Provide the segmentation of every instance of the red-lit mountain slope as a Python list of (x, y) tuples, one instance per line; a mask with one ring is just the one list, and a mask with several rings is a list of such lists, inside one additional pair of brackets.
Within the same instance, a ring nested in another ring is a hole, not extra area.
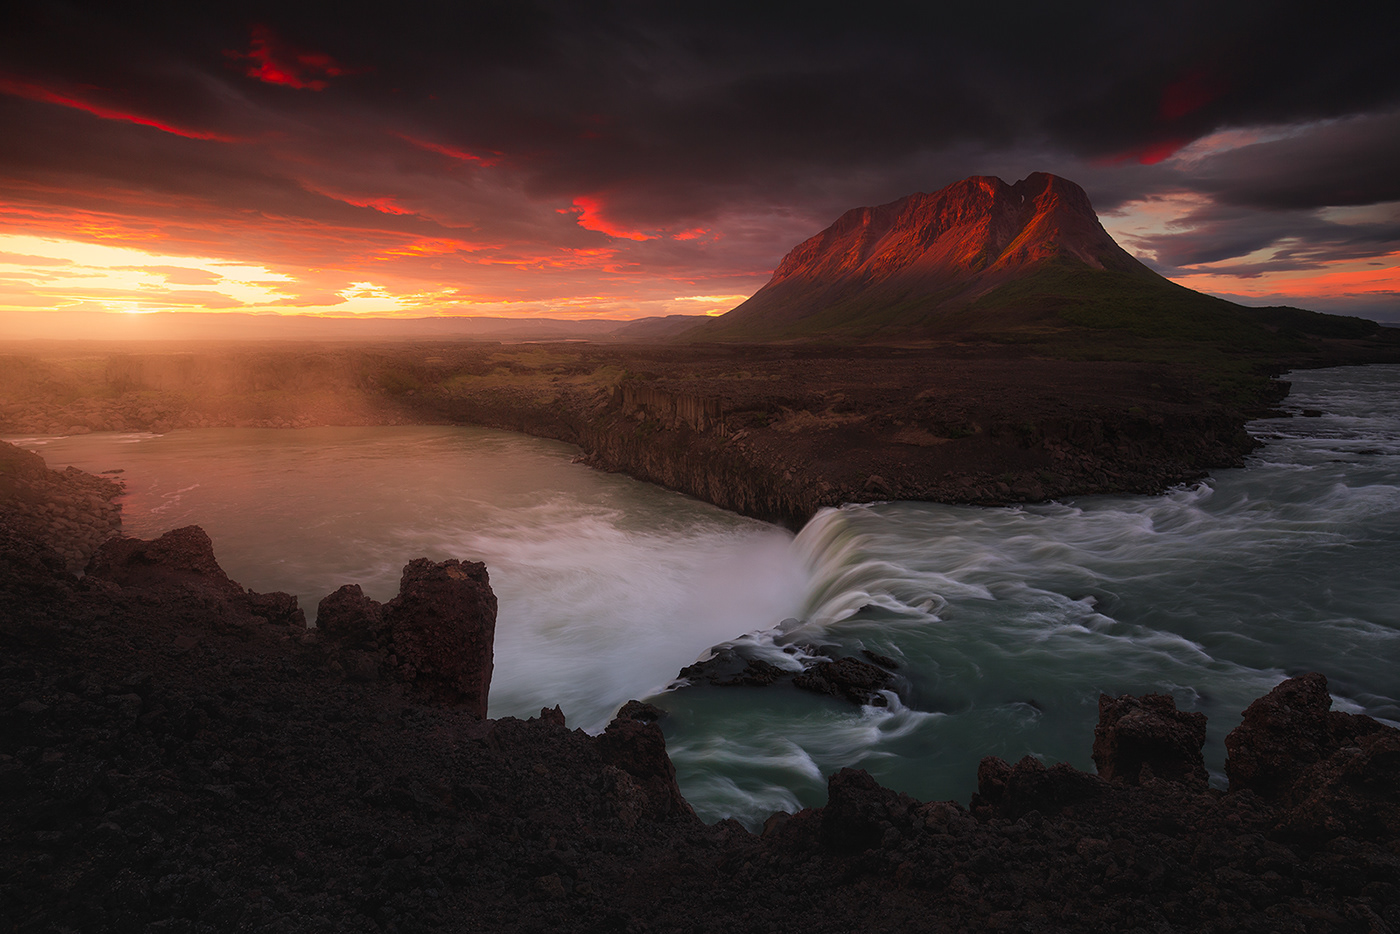
[(990, 176), (973, 176), (932, 194), (913, 194), (888, 204), (849, 210), (829, 227), (796, 247), (784, 258), (768, 284), (740, 306), (688, 333), (690, 340), (785, 340), (809, 338), (909, 338), (1079, 326), (1133, 326), (1144, 322), (1114, 320), (1122, 314), (1191, 305), (1197, 314), (1236, 311), (1238, 306), (1174, 285), (1128, 254), (1103, 229), (1082, 187), (1048, 173), (1035, 173), (1012, 185)]

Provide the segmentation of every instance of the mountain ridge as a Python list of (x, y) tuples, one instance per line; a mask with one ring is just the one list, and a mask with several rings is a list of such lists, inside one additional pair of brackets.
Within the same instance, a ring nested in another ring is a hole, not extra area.
[(849, 209), (830, 226), (795, 247), (782, 259), (769, 282), (748, 300), (726, 314), (699, 325), (683, 337), (704, 340), (786, 340), (819, 337), (883, 337), (942, 336), (947, 332), (997, 328), (998, 321), (974, 320), (958, 314), (980, 302), (1007, 286), (1026, 293), (1026, 282), (1045, 278), (1045, 295), (1022, 295), (1016, 314), (1001, 318), (1005, 326), (1058, 326), (1065, 271), (1090, 278), (1090, 289), (1103, 288), (1110, 293), (1160, 290), (1162, 305), (1205, 302), (1217, 309), (1237, 306), (1175, 285), (1126, 252), (1103, 228), (1084, 189), (1070, 180), (1038, 171), (1011, 185), (994, 176), (972, 176), (930, 194), (915, 193), (882, 205)]

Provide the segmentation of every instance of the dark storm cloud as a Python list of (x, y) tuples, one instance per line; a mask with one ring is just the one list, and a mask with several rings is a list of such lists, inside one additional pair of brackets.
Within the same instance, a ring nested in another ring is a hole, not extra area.
[[(1040, 141), (1085, 158), (1113, 157), (1189, 140), (1222, 125), (1335, 117), (1396, 100), (1400, 87), (1392, 46), (1397, 14), (1388, 8), (1352, 18), (1346, 5), (1230, 4), (883, 4), (856, 14), (848, 4), (763, 5), (537, 2), (380, 5), (250, 4), (214, 9), (186, 5), (34, 4), (5, 44), (7, 67), (28, 77), (101, 90), (97, 96), (165, 119), (239, 134), (260, 107), (290, 118), (345, 108), (353, 100), (369, 121), (402, 123), (434, 131), (446, 142), (503, 152), (520, 166), (532, 190), (542, 195), (627, 188), (645, 192), (628, 211), (701, 213), (720, 196), (778, 198), (801, 191), (800, 176), (880, 167), (970, 139), (1000, 148)], [(335, 76), (319, 70), (304, 88), (256, 79), (250, 57), (273, 36), (286, 63), (301, 55), (335, 63)]]
[[(1239, 210), (1144, 244), (1167, 267), (1239, 256), (1302, 231), (1313, 247), (1276, 259), (1310, 264), (1369, 248), (1347, 240), (1383, 234), (1336, 230), (1305, 213), (1313, 208), (1396, 199), (1399, 4), (1242, 2), (886, 3), (857, 8), (848, 3), (759, 4), (511, 0), (393, 4), (257, 3), (222, 5), (21, 0), (0, 27), (0, 193), (14, 201), (91, 206), (197, 226), (199, 217), (238, 220), (228, 234), (305, 263), (320, 255), (271, 231), (303, 224), (330, 228), (321, 245), (405, 237), (461, 237), (479, 244), (547, 244), (553, 250), (625, 249), (613, 262), (678, 277), (690, 263), (697, 277), (755, 275), (847, 208), (934, 189), (971, 174), (1023, 175), (1047, 169), (1082, 182), (1101, 212), (1164, 191), (1197, 191)], [(1164, 160), (1182, 145), (1220, 129), (1266, 125), (1310, 126), (1296, 136), (1208, 156), (1187, 166)]]
[(1181, 217), (1173, 225), (1177, 232), (1133, 238), (1131, 245), (1148, 259), (1157, 270), (1168, 275), (1180, 274), (1184, 268), (1205, 264), (1219, 264), (1273, 247), (1273, 253), (1268, 260), (1213, 266), (1215, 272), (1250, 277), (1273, 271), (1322, 268), (1326, 262), (1380, 257), (1400, 249), (1400, 216), (1387, 222), (1339, 223), (1306, 211), (1261, 212), (1227, 205), (1210, 204)]
[(1283, 210), (1369, 204), (1400, 200), (1400, 112), (1392, 111), (1303, 125), (1286, 138), (1241, 147), (1210, 158), (1196, 178), (1197, 186), (1224, 202), (1258, 208)]

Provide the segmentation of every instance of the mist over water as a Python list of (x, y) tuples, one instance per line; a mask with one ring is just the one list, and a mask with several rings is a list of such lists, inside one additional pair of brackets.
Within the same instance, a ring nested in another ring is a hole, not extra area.
[(647, 484), (572, 463), (576, 447), (489, 428), (419, 427), (197, 430), (154, 435), (93, 434), (56, 439), (15, 439), (43, 454), (51, 466), (125, 470), (124, 534), (148, 539), (181, 525), (200, 524), (213, 539), (218, 560), (231, 577), (253, 590), (293, 592), (311, 620), (320, 599), (346, 583), (359, 583), (368, 595), (385, 602), (397, 593), (402, 568), (411, 558), (485, 560), (499, 604), (490, 715), (536, 716), (543, 706), (562, 705), (571, 726), (600, 731), (624, 701), (661, 690), (706, 647), (749, 629), (761, 629), (797, 612), (803, 577), (788, 532)]
[[(206, 527), (230, 576), (255, 589), (293, 591), (310, 614), (321, 596), (350, 581), (381, 601), (395, 594), (401, 565), (416, 556), (486, 560), (500, 603), (491, 714), (527, 716), (560, 702), (573, 725), (598, 730), (624, 700), (648, 696), (671, 713), (663, 723), (685, 795), (707, 820), (731, 815), (754, 824), (771, 812), (824, 802), (826, 775), (845, 765), (866, 768), (885, 784), (918, 797), (968, 800), (982, 755), (1035, 756), (1087, 768), (1099, 693), (1171, 692), (1181, 706), (1210, 716), (1206, 764), (1219, 777), (1225, 736), (1249, 702), (1292, 673), (1322, 670), (1342, 708), (1400, 722), (1400, 372), (1400, 366), (1297, 372), (1288, 410), (1319, 409), (1322, 417), (1258, 421), (1250, 429), (1267, 442), (1249, 466), (1158, 497), (1088, 497), (1066, 503), (1000, 509), (897, 503), (823, 511), (797, 537), (648, 485), (574, 465), (570, 446), (501, 432), (447, 427), (196, 431), (158, 437), (102, 435), (30, 441), (55, 467), (126, 468), (126, 532), (146, 537), (193, 521)], [(707, 647), (744, 635), (746, 649), (792, 665), (790, 652), (853, 654), (863, 647), (897, 659), (907, 687), (887, 708), (859, 708), (785, 687), (661, 690)]]

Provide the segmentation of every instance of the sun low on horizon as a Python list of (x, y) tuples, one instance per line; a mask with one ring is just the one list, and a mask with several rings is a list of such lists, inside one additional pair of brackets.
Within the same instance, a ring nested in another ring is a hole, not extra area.
[[(1389, 171), (1400, 135), (1400, 82), (1332, 47), (1341, 38), (1319, 31), (1320, 64), (1275, 88), (1276, 53), (1227, 16), (1219, 25), (1237, 53), (1227, 64), (1198, 37), (1168, 29), (1151, 59), (1114, 56), (1112, 85), (1076, 67), (1047, 82), (1028, 34), (997, 46), (951, 44), (925, 16), (854, 30), (815, 14), (799, 28), (758, 17), (737, 33), (722, 11), (582, 10), (540, 1), (507, 12), (470, 3), (455, 14), (417, 9), (385, 22), (353, 17), (332, 23), (295, 4), (275, 19), (212, 10), (176, 20), (79, 4), (68, 19), (36, 7), (5, 40), (0, 82), (0, 319), (49, 314), (185, 312), (392, 318), (459, 316), (632, 319), (656, 315), (722, 315), (758, 290), (788, 251), (853, 207), (876, 205), (981, 173), (1013, 180), (1045, 170), (1083, 185), (1110, 233), (1134, 255), (1179, 284), (1248, 304), (1288, 304), (1400, 323), (1400, 194)], [(1058, 37), (1088, 54), (1098, 39), (1152, 19), (1151, 13), (1104, 9), (1094, 26)], [(999, 67), (996, 97), (979, 75)]]

